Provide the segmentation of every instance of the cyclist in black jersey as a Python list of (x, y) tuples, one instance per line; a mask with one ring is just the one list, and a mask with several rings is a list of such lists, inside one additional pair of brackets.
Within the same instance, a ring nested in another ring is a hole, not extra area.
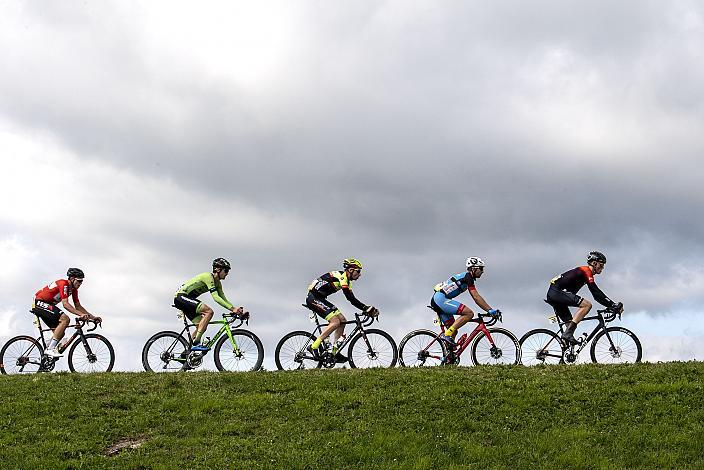
[[(319, 348), (322, 342), (334, 331), (334, 341), (336, 342), (343, 336), (346, 318), (338, 308), (327, 300), (328, 296), (341, 289), (349, 302), (355, 307), (363, 311), (368, 315), (373, 316), (378, 315), (378, 309), (364, 304), (356, 298), (351, 289), (352, 281), (356, 281), (361, 275), (362, 266), (361, 262), (353, 258), (343, 260), (343, 271), (332, 271), (324, 274), (310, 283), (306, 300), (306, 305), (317, 314), (329, 322), (328, 326), (323, 330), (319, 336), (308, 348), (315, 357), (319, 356)], [(337, 362), (346, 362), (347, 358), (333, 349)]]
[[(577, 295), (578, 291), (586, 284), (596, 301), (606, 307), (620, 311), (624, 308), (622, 303), (615, 303), (604, 294), (595, 283), (594, 275), (601, 274), (606, 264), (606, 258), (603, 253), (596, 251), (591, 251), (587, 259), (587, 266), (580, 266), (566, 272), (552, 279), (547, 294), (547, 302), (554, 307), (556, 313), (567, 325), (562, 337), (565, 343), (575, 343), (574, 332), (578, 323), (588, 314), (592, 307), (592, 302)], [(573, 318), (569, 307), (579, 307)]]

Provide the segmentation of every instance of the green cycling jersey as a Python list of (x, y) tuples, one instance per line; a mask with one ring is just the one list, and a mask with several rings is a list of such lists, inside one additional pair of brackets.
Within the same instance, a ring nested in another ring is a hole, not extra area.
[(175, 296), (183, 295), (194, 299), (206, 292), (210, 292), (214, 300), (220, 305), (231, 311), (234, 307), (226, 297), (222, 289), (222, 285), (219, 279), (216, 279), (212, 273), (204, 272), (192, 278), (184, 283), (176, 293)]

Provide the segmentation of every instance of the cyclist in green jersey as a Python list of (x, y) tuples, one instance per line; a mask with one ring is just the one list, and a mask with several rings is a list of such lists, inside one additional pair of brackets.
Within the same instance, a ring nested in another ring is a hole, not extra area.
[(217, 258), (212, 262), (213, 273), (205, 272), (200, 274), (185, 282), (175, 294), (174, 306), (183, 312), (196, 326), (197, 330), (191, 350), (196, 351), (206, 351), (210, 349), (200, 342), (214, 313), (212, 309), (202, 301), (196, 299), (205, 292), (210, 292), (214, 300), (223, 307), (229, 310), (234, 314), (241, 316), (245, 315), (242, 306), (236, 308), (227, 298), (222, 289), (221, 281), (226, 278), (231, 268), (230, 262), (223, 258)]

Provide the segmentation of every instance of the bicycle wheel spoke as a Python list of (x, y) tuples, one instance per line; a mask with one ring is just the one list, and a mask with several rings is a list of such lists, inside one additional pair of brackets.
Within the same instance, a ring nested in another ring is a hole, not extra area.
[(256, 337), (251, 333), (243, 331), (232, 331), (234, 342), (228, 336), (219, 341), (215, 351), (216, 361), (216, 366), (221, 370), (232, 371), (234, 372), (255, 370), (259, 368), (263, 359), (263, 348), (255, 340)]
[(311, 354), (307, 351), (307, 347), (315, 340), (308, 332), (294, 332), (287, 335), (281, 340), (277, 346), (275, 356), (277, 367), (281, 370), (298, 370), (319, 368), (321, 365), (319, 361), (314, 359)]
[(144, 347), (142, 359), (144, 368), (148, 371), (161, 372), (177, 372), (181, 370), (186, 359), (188, 351), (188, 346), (184, 338), (174, 332), (160, 332), (151, 338)]
[(600, 335), (595, 341), (593, 348), (593, 359), (599, 363), (634, 363), (639, 361), (641, 352), (639, 344), (634, 340), (632, 336), (622, 331), (609, 329), (607, 334)]
[(473, 345), (473, 357), (477, 364), (493, 365), (500, 364), (517, 364), (519, 357), (518, 349), (516, 345), (517, 341), (514, 337), (506, 332), (499, 330), (490, 331), (493, 344), (489, 340), (488, 336), (483, 333)]
[(111, 370), (114, 363), (114, 352), (110, 344), (104, 337), (97, 335), (85, 335), (85, 342), (80, 340), (71, 347), (69, 354), (69, 367), (72, 371), (79, 372), (106, 372)]
[(402, 366), (413, 367), (437, 366), (442, 364), (444, 353), (442, 345), (435, 334), (429, 331), (417, 331), (409, 334), (403, 339), (399, 348), (399, 356)]
[(7, 374), (29, 374), (38, 372), (40, 368), (42, 351), (35, 339), (27, 337), (18, 337), (10, 340), (3, 349), (0, 359), (0, 363), (2, 363), (2, 373)]
[(521, 358), (524, 365), (559, 364), (562, 360), (563, 353), (562, 346), (559, 339), (556, 334), (548, 330), (538, 330), (528, 334), (522, 338), (521, 342), (522, 354)]
[(387, 367), (391, 367), (395, 364), (397, 357), (397, 352), (392, 339), (387, 335), (378, 329), (377, 331), (367, 331), (365, 337), (361, 335), (355, 338), (350, 345), (349, 353), (350, 365), (357, 368)]

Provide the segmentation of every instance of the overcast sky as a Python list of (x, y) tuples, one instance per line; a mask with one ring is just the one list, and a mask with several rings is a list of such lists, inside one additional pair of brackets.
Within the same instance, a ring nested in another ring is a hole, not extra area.
[[(266, 367), (272, 369), (274, 345), (286, 332), (311, 326), (301, 305), (310, 279), (339, 266), (344, 257), (358, 257), (365, 270), (353, 290), (362, 301), (381, 308), (381, 325), (398, 340), (414, 328), (432, 327), (432, 313), (426, 309), (434, 284), (463, 269), (467, 256), (483, 256), (488, 267), (477, 288), (491, 305), (504, 311), (505, 324), (519, 336), (531, 328), (549, 326), (543, 298), (550, 278), (583, 263), (589, 250), (605, 251), (610, 262), (597, 282), (608, 295), (626, 306), (622, 324), (639, 334), (647, 361), (704, 359), (704, 331), (699, 314), (704, 298), (703, 202), (704, 97), (704, 7), (697, 1), (492, 1), (307, 1), (303, 2), (0, 2), (0, 156), (2, 163), (0, 222), (0, 281), (4, 285), (0, 315), (0, 342), (34, 330), (28, 310), (35, 291), (77, 265), (88, 275), (79, 295), (86, 309), (104, 317), (104, 330), (117, 350), (116, 370), (139, 370), (141, 345), (153, 332), (180, 327), (170, 303), (180, 284), (222, 255), (234, 266), (223, 288), (232, 301), (252, 311), (251, 329), (265, 341)], [(353, 310), (340, 293), (330, 299), (346, 313)]]

